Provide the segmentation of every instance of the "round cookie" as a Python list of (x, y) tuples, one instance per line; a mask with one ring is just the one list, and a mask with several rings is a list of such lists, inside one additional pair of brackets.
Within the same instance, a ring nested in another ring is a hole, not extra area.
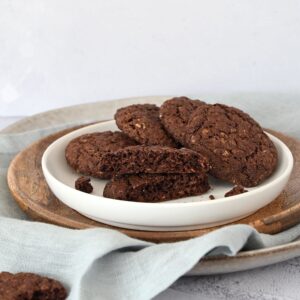
[(65, 288), (59, 281), (45, 277), (40, 276), (36, 274), (30, 273), (20, 273), (14, 274), (7, 272), (0, 272), (0, 295), (2, 300), (25, 299), (37, 299), (60, 300), (65, 300), (67, 297), (67, 293)]
[(216, 177), (231, 183), (248, 187), (255, 186), (271, 175), (275, 168), (277, 163), (277, 152), (273, 143), (263, 131), (259, 124), (255, 121), (247, 114), (238, 109), (219, 104), (213, 105), (202, 105), (192, 114), (187, 126), (186, 145), (192, 149), (201, 153), (209, 159), (211, 166), (211, 174)]
[(108, 152), (115, 151), (123, 148), (129, 146), (137, 145), (137, 143), (133, 140), (121, 132), (115, 132), (108, 131), (104, 132), (97, 132), (83, 135), (76, 138), (71, 141), (67, 146), (65, 150), (65, 156), (67, 161), (69, 165), (79, 173), (86, 175), (95, 177), (103, 179), (109, 179), (113, 176), (108, 172), (104, 172), (100, 171), (101, 159), (103, 155)]
[(141, 144), (148, 145), (156, 145), (173, 147), (177, 146), (175, 142), (164, 129), (159, 117), (159, 109), (156, 105), (148, 104), (140, 104), (136, 105), (133, 105), (118, 109), (115, 115), (116, 124), (123, 132), (136, 141)]
[(164, 102), (160, 108), (160, 118), (162, 123), (165, 128), (172, 136), (175, 140), (181, 144), (185, 144), (185, 139), (186, 127), (190, 117), (194, 110), (205, 103), (199, 100), (192, 100), (186, 97), (175, 97)]

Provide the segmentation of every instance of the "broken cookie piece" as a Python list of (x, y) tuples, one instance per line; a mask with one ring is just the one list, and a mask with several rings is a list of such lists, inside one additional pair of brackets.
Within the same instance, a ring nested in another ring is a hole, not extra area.
[(198, 173), (196, 174), (146, 174), (128, 175), (118, 176), (114, 178), (109, 182), (107, 184), (104, 189), (103, 196), (107, 198), (140, 202), (159, 202), (191, 196), (200, 195), (208, 191), (210, 187), (208, 181), (207, 175), (204, 173)]
[(243, 186), (239, 185), (234, 187), (223, 196), (228, 197), (237, 195), (248, 192), (248, 190), (246, 190)]
[(93, 187), (90, 182), (91, 180), (90, 178), (85, 176), (80, 176), (75, 182), (75, 189), (80, 191), (83, 192), (88, 193), (92, 193), (93, 189)]
[(196, 173), (205, 172), (209, 170), (208, 160), (199, 153), (185, 148), (177, 149), (160, 146), (146, 146), (141, 145), (137, 146), (133, 146), (124, 148), (114, 152), (107, 153), (103, 155), (99, 171), (104, 173), (108, 173), (116, 175), (144, 173)]
[(118, 150), (128, 146), (136, 145), (137, 143), (123, 133), (119, 132), (106, 131), (104, 132), (97, 132), (85, 134), (77, 137), (71, 141), (67, 146), (65, 150), (65, 156), (68, 163), (76, 172), (81, 174), (95, 177), (103, 179), (109, 179), (113, 176), (109, 173), (99, 171), (99, 164), (101, 164), (101, 159), (104, 153)]

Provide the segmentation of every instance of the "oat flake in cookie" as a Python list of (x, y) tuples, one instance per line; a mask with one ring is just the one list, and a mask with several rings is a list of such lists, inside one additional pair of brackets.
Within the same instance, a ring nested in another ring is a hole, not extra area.
[(277, 152), (273, 143), (263, 131), (259, 124), (255, 121), (247, 114), (238, 109), (219, 104), (213, 105), (203, 105), (196, 109), (192, 115), (187, 126), (186, 145), (193, 150), (198, 151), (209, 159), (212, 168), (210, 173), (217, 178), (236, 184), (248, 187), (255, 186), (259, 184), (273, 173), (277, 163)]
[(67, 146), (65, 152), (65, 156), (67, 161), (69, 165), (79, 173), (86, 175), (95, 177), (103, 179), (109, 179), (112, 175), (109, 173), (100, 171), (100, 168), (102, 155), (108, 152), (118, 150), (128, 146), (136, 145), (137, 143), (133, 140), (121, 132), (115, 132), (108, 131), (104, 132), (97, 132), (83, 135), (76, 138), (71, 141)]
[(165, 128), (172, 136), (176, 141), (183, 145), (185, 142), (186, 127), (190, 117), (194, 110), (206, 103), (199, 100), (192, 100), (186, 97), (175, 97), (164, 102), (160, 108), (160, 118)]
[(127, 135), (141, 144), (150, 145), (157, 145), (173, 147), (177, 146), (175, 142), (165, 130), (160, 120), (159, 115), (159, 109), (156, 105), (148, 104), (138, 104), (125, 107), (118, 109), (115, 115), (115, 119), (118, 127)]
[(210, 187), (208, 183), (207, 175), (204, 173), (198, 173), (196, 174), (146, 174), (128, 175), (118, 176), (114, 178), (109, 182), (107, 184), (104, 189), (103, 196), (108, 198), (140, 202), (160, 202), (190, 196), (200, 195), (208, 191)]
[(209, 170), (208, 160), (199, 153), (185, 148), (177, 149), (161, 146), (149, 146), (140, 145), (136, 146), (132, 146), (112, 152), (107, 153), (103, 155), (100, 171), (111, 173), (115, 175), (143, 173), (194, 173), (205, 172)]
[(67, 298), (67, 293), (65, 289), (61, 283), (53, 279), (48, 278), (40, 276), (36, 274), (30, 273), (20, 273), (14, 274), (7, 272), (2, 272), (0, 275), (0, 299), (3, 300), (63, 300)]

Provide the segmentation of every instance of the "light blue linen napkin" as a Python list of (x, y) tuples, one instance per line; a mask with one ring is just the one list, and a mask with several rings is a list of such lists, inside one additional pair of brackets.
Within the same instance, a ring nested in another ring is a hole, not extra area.
[(75, 300), (82, 299), (149, 299), (160, 293), (188, 271), (204, 256), (217, 254), (234, 255), (242, 249), (255, 249), (282, 244), (293, 240), (300, 235), (300, 225), (277, 235), (270, 235), (260, 234), (250, 226), (242, 225), (227, 226), (201, 237), (182, 242), (163, 244), (158, 245), (130, 238), (114, 230), (102, 229), (72, 230), (52, 225), (28, 221), (11, 197), (6, 184), (6, 173), (9, 162), (16, 153), (35, 140), (56, 131), (88, 120), (77, 120), (66, 124), (62, 123), (56, 126), (47, 127), (25, 132), (0, 134), (0, 261), (0, 271), (21, 272), (34, 272), (60, 280), (65, 285), (69, 292), (69, 299)]
[(217, 254), (234, 255), (244, 247), (248, 249), (255, 249), (280, 244), (295, 238), (300, 233), (300, 225), (282, 234), (274, 236), (259, 234), (251, 227), (244, 225), (236, 225), (223, 228), (201, 237), (181, 242), (166, 244), (154, 244), (130, 238), (116, 231), (107, 229), (99, 229), (73, 230), (36, 222), (16, 220), (0, 217), (0, 270), (14, 272), (30, 272), (42, 274), (59, 280), (69, 289), (69, 299), (75, 300), (80, 299), (150, 299), (164, 290), (193, 267), (206, 254)]

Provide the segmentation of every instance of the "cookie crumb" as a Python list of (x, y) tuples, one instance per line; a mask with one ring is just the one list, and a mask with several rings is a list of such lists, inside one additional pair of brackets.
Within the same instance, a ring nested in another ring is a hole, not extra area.
[(215, 198), (215, 196), (213, 195), (209, 195), (209, 199), (212, 200), (216, 199)]
[(93, 189), (93, 187), (90, 182), (91, 180), (90, 178), (85, 176), (80, 176), (75, 182), (75, 189), (86, 193), (92, 193)]
[(239, 185), (238, 185), (234, 187), (223, 196), (228, 197), (244, 193), (248, 192), (248, 190), (246, 190), (243, 186)]

